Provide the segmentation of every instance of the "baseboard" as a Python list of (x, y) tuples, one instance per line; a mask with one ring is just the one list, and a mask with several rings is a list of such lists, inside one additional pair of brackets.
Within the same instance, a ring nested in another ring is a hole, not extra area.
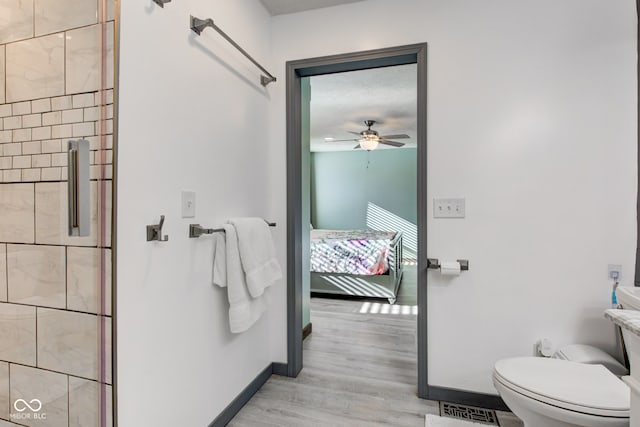
[(303, 329), (303, 340), (307, 338), (312, 332), (312, 324), (310, 321)]
[(511, 411), (499, 396), (481, 393), (478, 393), (455, 389), (435, 386), (428, 386), (428, 399), (455, 403), (489, 409), (504, 411)]
[[(221, 427), (226, 426), (271, 376), (274, 371), (274, 363), (267, 366), (222, 412), (209, 424), (209, 427)], [(282, 364), (275, 364), (278, 365), (284, 365)]]
[(286, 363), (281, 363), (273, 362), (272, 364), (273, 368), (273, 372), (271, 372), (275, 375), (284, 376), (288, 376), (288, 364)]
[[(284, 363), (273, 362), (269, 365), (248, 385), (243, 390), (207, 427), (225, 427), (273, 374), (284, 376), (288, 376), (288, 364)], [(436, 386), (429, 386), (427, 399), (442, 401), (490, 409), (505, 411), (510, 411), (504, 402), (499, 396)]]

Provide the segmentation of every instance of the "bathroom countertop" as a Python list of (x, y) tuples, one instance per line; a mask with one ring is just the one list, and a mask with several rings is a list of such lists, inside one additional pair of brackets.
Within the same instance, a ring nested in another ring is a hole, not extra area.
[(607, 309), (604, 313), (604, 317), (612, 321), (616, 324), (625, 329), (635, 334), (636, 335), (640, 336), (640, 311), (633, 310), (613, 309)]

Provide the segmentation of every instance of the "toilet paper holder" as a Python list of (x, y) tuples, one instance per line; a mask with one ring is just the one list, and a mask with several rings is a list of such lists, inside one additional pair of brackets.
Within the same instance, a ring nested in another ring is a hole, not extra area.
[[(430, 269), (440, 269), (441, 266), (439, 260), (436, 258), (427, 258), (427, 268)], [(468, 260), (460, 259), (455, 260), (460, 264), (460, 267), (461, 271), (468, 271), (469, 269), (469, 262)]]

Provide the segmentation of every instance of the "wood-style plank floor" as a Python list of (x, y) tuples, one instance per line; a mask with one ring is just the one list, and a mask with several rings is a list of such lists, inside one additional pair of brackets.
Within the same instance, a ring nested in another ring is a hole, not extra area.
[[(239, 427), (276, 426), (280, 427), (335, 426), (424, 426), (424, 416), (428, 413), (439, 414), (438, 402), (419, 399), (416, 395), (417, 388), (416, 351), (416, 314), (412, 306), (396, 304), (396, 309), (383, 302), (312, 298), (311, 320), (314, 332), (304, 341), (303, 370), (296, 379), (273, 375), (229, 425)], [(510, 414), (500, 413), (501, 426), (522, 425)], [(411, 301), (409, 297), (401, 300)]]

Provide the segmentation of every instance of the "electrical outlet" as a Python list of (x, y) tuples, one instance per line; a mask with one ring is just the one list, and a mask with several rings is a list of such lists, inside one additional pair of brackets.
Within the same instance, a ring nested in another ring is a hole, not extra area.
[(613, 264), (609, 264), (608, 267), (608, 278), (616, 281), (620, 281), (621, 279), (621, 273), (622, 267), (621, 265)]

